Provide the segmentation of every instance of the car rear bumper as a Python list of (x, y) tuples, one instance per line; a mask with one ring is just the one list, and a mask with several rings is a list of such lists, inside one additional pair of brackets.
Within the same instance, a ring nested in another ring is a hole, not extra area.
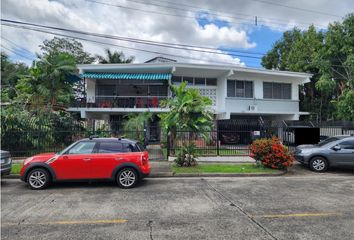
[(141, 176), (142, 180), (143, 179), (149, 176), (151, 174), (149, 173), (142, 173)]

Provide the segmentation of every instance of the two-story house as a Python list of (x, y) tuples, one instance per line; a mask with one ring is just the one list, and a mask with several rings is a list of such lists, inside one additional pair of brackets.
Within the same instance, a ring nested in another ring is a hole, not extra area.
[[(172, 97), (169, 88), (169, 84), (179, 84), (183, 81), (187, 81), (190, 88), (197, 88), (201, 95), (208, 96), (212, 101), (212, 108), (215, 114), (215, 119), (256, 118), (260, 116), (264, 119), (277, 120), (298, 120), (300, 115), (308, 114), (299, 110), (299, 86), (308, 82), (311, 75), (305, 73), (269, 70), (241, 67), (233, 65), (218, 65), (181, 63), (172, 61), (160, 62), (152, 62), (133, 64), (90, 64), (78, 65), (80, 75), (84, 82), (85, 97), (67, 110), (81, 112), (81, 118), (106, 120), (120, 123), (124, 115), (147, 111), (158, 114), (169, 110), (160, 106), (160, 100)], [(157, 125), (158, 118), (150, 125)]]

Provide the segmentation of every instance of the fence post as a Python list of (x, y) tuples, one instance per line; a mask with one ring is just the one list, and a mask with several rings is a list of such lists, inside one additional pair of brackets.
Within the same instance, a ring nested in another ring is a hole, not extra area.
[(219, 133), (218, 128), (216, 132), (217, 134), (216, 138), (217, 150), (217, 156), (221, 155), (219, 153)]
[(93, 119), (92, 122), (92, 135), (95, 135), (95, 119)]
[(169, 156), (170, 156), (170, 133), (168, 128), (167, 133), (167, 137), (166, 141), (167, 141), (166, 145), (167, 151), (167, 161)]

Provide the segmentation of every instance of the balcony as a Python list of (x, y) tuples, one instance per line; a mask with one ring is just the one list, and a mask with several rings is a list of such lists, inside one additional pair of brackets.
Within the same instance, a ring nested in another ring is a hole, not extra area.
[(167, 99), (167, 96), (95, 96), (95, 102), (87, 102), (85, 98), (78, 99), (72, 103), (71, 108), (124, 108), (124, 109), (128, 108), (132, 109), (133, 108), (161, 108), (161, 100)]

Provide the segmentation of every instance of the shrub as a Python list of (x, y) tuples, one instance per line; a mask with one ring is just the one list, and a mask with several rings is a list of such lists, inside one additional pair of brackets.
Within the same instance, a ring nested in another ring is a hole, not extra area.
[(269, 167), (275, 169), (286, 169), (292, 165), (294, 161), (294, 157), (285, 146), (281, 143), (279, 139), (275, 137), (269, 139), (259, 139), (254, 141), (250, 146), (251, 157), (253, 157), (256, 161), (261, 163), (264, 166)]
[(179, 152), (177, 154), (175, 161), (176, 165), (180, 167), (185, 167), (196, 166), (197, 164), (196, 157), (197, 159), (196, 152), (196, 147), (194, 143), (190, 143), (188, 144), (183, 146)]

